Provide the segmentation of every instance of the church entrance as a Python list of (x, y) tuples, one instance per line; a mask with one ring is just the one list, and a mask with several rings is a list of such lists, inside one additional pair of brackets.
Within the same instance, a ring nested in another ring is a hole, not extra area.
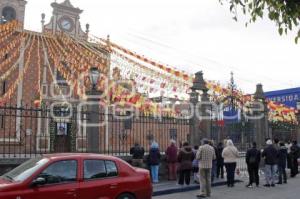
[(71, 138), (70, 133), (71, 135), (71, 129), (70, 131), (71, 124), (69, 123), (60, 122), (56, 122), (55, 125), (56, 126), (54, 140), (54, 151), (57, 153), (71, 152)]

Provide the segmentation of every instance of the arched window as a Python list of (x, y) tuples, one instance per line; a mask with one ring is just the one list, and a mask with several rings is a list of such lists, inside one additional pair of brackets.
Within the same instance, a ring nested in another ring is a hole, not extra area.
[(16, 13), (15, 9), (9, 6), (5, 6), (7, 7), (4, 7), (2, 11), (2, 15), (6, 21), (8, 21), (15, 20), (16, 18)]

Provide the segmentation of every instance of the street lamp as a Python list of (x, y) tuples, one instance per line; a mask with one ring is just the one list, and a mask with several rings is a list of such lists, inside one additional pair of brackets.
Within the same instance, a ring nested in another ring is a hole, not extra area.
[(89, 75), (92, 86), (92, 90), (96, 90), (96, 88), (100, 74), (101, 73), (97, 70), (99, 69), (95, 67), (91, 67), (89, 71)]

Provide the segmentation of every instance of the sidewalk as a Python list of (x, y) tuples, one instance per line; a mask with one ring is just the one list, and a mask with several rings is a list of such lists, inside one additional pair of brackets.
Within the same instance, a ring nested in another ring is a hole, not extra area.
[[(296, 199), (300, 198), (300, 189), (299, 191), (300, 183), (300, 176), (292, 179), (290, 177), (288, 180), (288, 184), (278, 185), (274, 188), (268, 188), (261, 186), (259, 188), (253, 187), (255, 188), (246, 188), (247, 180), (243, 183), (237, 183), (234, 188), (227, 188), (227, 186), (217, 186), (212, 189), (212, 195), (210, 199), (221, 199), (219, 198), (226, 199)], [(193, 190), (195, 191), (190, 191), (178, 193), (168, 195), (156, 196), (152, 199), (193, 199), (193, 198), (197, 199), (196, 195), (199, 194), (199, 190)], [(262, 179), (261, 183), (263, 186), (264, 182)]]
[[(184, 192), (198, 190), (200, 189), (200, 185), (198, 184), (192, 183), (188, 186), (181, 186), (177, 184), (177, 181), (164, 181), (166, 182), (161, 182), (157, 184), (153, 184), (153, 196), (159, 196), (171, 194)], [(218, 186), (222, 186), (226, 185), (226, 180), (224, 179), (216, 179), (212, 185), (214, 187)], [(239, 179), (237, 179), (236, 182), (243, 182)]]

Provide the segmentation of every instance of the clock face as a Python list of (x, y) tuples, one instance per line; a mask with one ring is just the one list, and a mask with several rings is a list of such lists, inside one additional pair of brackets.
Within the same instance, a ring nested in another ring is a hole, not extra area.
[(2, 11), (2, 15), (6, 21), (8, 21), (15, 20), (16, 18), (16, 12), (14, 8), (7, 6), (8, 7), (4, 7)]
[(59, 22), (59, 26), (61, 30), (65, 31), (70, 32), (74, 29), (74, 23), (72, 19), (68, 17), (64, 16), (65, 17), (60, 18)]

